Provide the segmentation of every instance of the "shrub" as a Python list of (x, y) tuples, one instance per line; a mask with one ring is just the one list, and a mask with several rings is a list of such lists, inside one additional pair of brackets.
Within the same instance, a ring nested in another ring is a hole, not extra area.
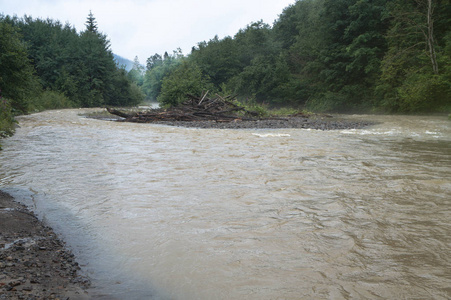
[(214, 90), (214, 88), (208, 77), (203, 76), (200, 68), (195, 64), (184, 61), (181, 65), (168, 76), (163, 79), (161, 93), (157, 99), (163, 106), (175, 106), (182, 102), (186, 98), (186, 94), (200, 95), (205, 90), (209, 90), (211, 94)]
[(402, 86), (398, 89), (400, 106), (400, 111), (411, 112), (431, 112), (443, 110), (449, 105), (449, 100), (451, 97), (451, 84), (438, 75), (430, 76), (424, 76), (420, 74), (412, 74), (407, 79)]
[(255, 97), (251, 97), (253, 98), (248, 98), (248, 99), (239, 103), (238, 104), (238, 105), (243, 106), (246, 110), (251, 111), (257, 113), (258, 118), (262, 118), (270, 116), (269, 110), (268, 109), (266, 104), (260, 103), (257, 102)]
[(328, 112), (335, 111), (342, 107), (346, 101), (346, 97), (338, 93), (330, 92), (329, 91), (321, 94), (318, 94), (310, 99), (306, 103), (306, 109), (316, 112)]
[(47, 90), (42, 93), (41, 97), (35, 100), (39, 110), (52, 109), (54, 109), (71, 108), (75, 106), (73, 102), (67, 97), (64, 94), (54, 91)]
[[(0, 97), (0, 139), (5, 137), (10, 136), (14, 133), (14, 129), (15, 121), (12, 112), (11, 106), (8, 100)], [(0, 151), (1, 149), (1, 143), (0, 145)]]

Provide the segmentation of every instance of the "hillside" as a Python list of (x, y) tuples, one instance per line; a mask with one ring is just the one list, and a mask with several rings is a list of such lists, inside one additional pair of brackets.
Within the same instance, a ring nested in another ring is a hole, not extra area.
[(121, 67), (125, 66), (125, 69), (127, 72), (131, 70), (133, 67), (134, 62), (128, 59), (113, 53), (114, 59), (120, 68)]

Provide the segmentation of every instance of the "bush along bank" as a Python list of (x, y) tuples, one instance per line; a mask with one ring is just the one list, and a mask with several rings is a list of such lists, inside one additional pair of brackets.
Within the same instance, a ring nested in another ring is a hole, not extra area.
[[(14, 133), (15, 124), (15, 120), (13, 116), (11, 107), (8, 101), (0, 96), (0, 139), (10, 136)], [(1, 149), (1, 142), (0, 144), (0, 151)]]

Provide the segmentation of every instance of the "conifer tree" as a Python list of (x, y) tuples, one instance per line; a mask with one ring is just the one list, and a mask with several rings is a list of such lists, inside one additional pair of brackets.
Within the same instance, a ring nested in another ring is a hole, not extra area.
[(89, 14), (87, 18), (86, 25), (86, 29), (90, 32), (97, 33), (98, 31), (97, 21), (96, 20), (91, 10), (90, 10)]
[(39, 91), (39, 85), (34, 75), (34, 71), (30, 61), (27, 55), (27, 50), (25, 46), (21, 41), (21, 36), (14, 27), (9, 24), (4, 20), (0, 19), (0, 97), (4, 97), (4, 99), (9, 99), (12, 107), (15, 111), (26, 113), (28, 109), (29, 102), (33, 95)]

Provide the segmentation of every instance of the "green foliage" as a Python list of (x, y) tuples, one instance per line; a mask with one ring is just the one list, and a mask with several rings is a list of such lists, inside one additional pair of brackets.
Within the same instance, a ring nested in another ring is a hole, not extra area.
[(315, 96), (309, 99), (306, 103), (306, 108), (312, 111), (319, 112), (329, 112), (337, 110), (342, 105), (347, 102), (347, 97), (342, 95), (343, 94), (330, 91), (325, 92), (316, 94)]
[(247, 111), (251, 111), (257, 113), (257, 117), (262, 118), (269, 117), (270, 115), (269, 109), (268, 109), (267, 105), (261, 103), (257, 103), (257, 100), (256, 102), (255, 98), (249, 98), (241, 104)]
[(230, 37), (226, 37), (221, 40), (216, 36), (207, 43), (205, 42), (199, 43), (197, 48), (194, 48), (189, 59), (201, 68), (203, 73), (211, 78), (212, 83), (218, 86), (226, 82), (231, 78), (239, 74), (243, 67), (243, 65), (240, 60), (240, 50), (235, 40)]
[(163, 64), (163, 60), (162, 56), (157, 53), (147, 59), (146, 64), (147, 62), (146, 66), (147, 70), (150, 70), (154, 68), (155, 67), (161, 66)]
[(22, 38), (14, 27), (9, 24), (10, 19), (0, 19), (0, 95), (6, 98), (10, 99), (10, 104), (13, 110), (24, 113), (28, 111), (28, 106), (29, 100), (35, 93), (39, 92), (40, 88), (36, 78), (33, 73), (33, 68), (27, 56), (26, 48), (21, 39)]
[(154, 100), (158, 99), (163, 105), (175, 105), (183, 99), (186, 93), (200, 94), (202, 90), (236, 93), (240, 99), (252, 99), (256, 109), (264, 113), (265, 107), (260, 105), (306, 107), (313, 110), (346, 112), (379, 110), (395, 112), (416, 112), (451, 111), (451, 5), (449, 1), (435, 0), (301, 0), (285, 8), (272, 27), (260, 21), (254, 22), (231, 36), (220, 39), (216, 36), (207, 42), (200, 42), (186, 58), (179, 48), (171, 54), (155, 54), (147, 59), (147, 68), (145, 73), (137, 58), (130, 73), (116, 67), (107, 37), (99, 32), (97, 22), (92, 13), (88, 16), (85, 31), (79, 33), (68, 24), (63, 26), (59, 21), (34, 19), (27, 17), (20, 19), (0, 16), (0, 88), (14, 111), (26, 112), (31, 110), (70, 106), (133, 105), (142, 101), (143, 97)]
[(88, 17), (87, 16), (86, 27), (87, 31), (94, 33), (97, 33), (98, 31), (97, 21), (95, 19), (94, 14), (93, 16), (92, 11), (90, 11)]
[[(235, 91), (242, 96), (248, 97), (255, 96), (261, 102), (270, 99), (272, 95), (272, 91), (278, 86), (279, 82), (284, 80), (286, 74), (283, 69), (278, 69), (275, 65), (274, 57), (257, 56), (257, 57), (253, 59), (249, 66), (245, 67), (242, 72), (231, 80), (235, 88)], [(281, 74), (278, 76), (275, 74), (277, 73)]]
[(416, 112), (449, 111), (451, 107), (450, 101), (451, 63), (451, 7), (450, 1), (430, 0), (305, 0), (298, 1), (284, 9), (272, 27), (260, 21), (251, 23), (233, 36), (220, 39), (216, 36), (207, 42), (200, 42), (184, 60), (192, 66), (192, 71), (180, 66), (181, 56), (167, 54), (150, 56), (147, 62), (147, 71), (144, 77), (143, 89), (149, 99), (157, 98), (169, 105), (175, 105), (188, 89), (199, 90), (202, 85), (194, 84), (208, 78), (215, 90), (237, 94), (239, 99), (253, 99), (256, 104), (267, 103), (271, 106), (283, 106), (304, 107), (318, 111), (355, 112), (367, 111)]
[[(387, 33), (388, 49), (382, 62), (382, 72), (376, 87), (376, 92), (381, 100), (375, 105), (386, 110), (394, 112), (422, 112), (445, 111), (451, 108), (451, 58), (449, 38), (451, 37), (451, 20), (449, 16), (451, 5), (445, 1), (434, 1), (435, 14), (429, 16), (438, 24), (435, 37), (438, 42), (433, 49), (429, 47), (428, 24), (426, 0), (420, 0), (415, 2), (403, 0), (396, 0), (387, 5), (389, 12), (391, 23), (390, 29)], [(438, 70), (437, 74), (433, 63), (431, 53), (434, 49)]]
[(71, 108), (75, 107), (75, 104), (67, 97), (59, 92), (48, 90), (43, 92), (41, 96), (38, 99), (37, 107), (34, 109), (37, 110), (59, 109), (66, 108)]
[(132, 82), (130, 85), (128, 92), (129, 96), (129, 99), (127, 105), (130, 106), (134, 106), (139, 104), (144, 101), (145, 97), (145, 95), (142, 90), (136, 83)]
[(130, 81), (134, 83), (138, 86), (142, 86), (144, 81), (144, 68), (140, 63), (138, 57), (136, 56), (134, 60), (134, 63), (132, 68), (128, 73), (128, 75), (127, 75)]
[[(9, 136), (13, 134), (15, 121), (13, 115), (11, 105), (7, 99), (3, 98), (0, 97), (0, 139)], [(0, 144), (0, 148), (1, 150), (1, 146)]]
[[(79, 106), (86, 107), (109, 105), (118, 105), (122, 106), (138, 103), (142, 100), (142, 96), (131, 83), (132, 80), (117, 67), (106, 36), (98, 32), (97, 23), (91, 12), (87, 19), (85, 31), (79, 33), (68, 24), (63, 26), (59, 21), (35, 19), (26, 16), (22, 19), (6, 17), (0, 17), (1, 30), (0, 71), (0, 86), (4, 95), (10, 99), (14, 109), (19, 110), (23, 113), (50, 108)], [(19, 50), (9, 50), (5, 47), (12, 47)], [(21, 32), (22, 36), (18, 35), (17, 31)], [(46, 92), (42, 93), (41, 86)]]
[(174, 70), (178, 68), (182, 60), (181, 53), (174, 51), (174, 55), (170, 56), (166, 52), (163, 59), (160, 55), (156, 54), (147, 60), (147, 70), (144, 76), (142, 89), (145, 94), (147, 99), (156, 100), (160, 94), (162, 89), (163, 79), (171, 74)]
[(277, 48), (273, 41), (272, 32), (270, 26), (262, 21), (253, 22), (244, 29), (239, 30), (239, 32), (235, 35), (234, 39), (237, 45), (237, 51), (239, 51), (239, 62), (241, 63), (241, 67), (249, 66), (254, 58), (261, 56), (265, 56), (277, 54)]
[(436, 75), (427, 76), (419, 74), (410, 74), (406, 79), (402, 86), (398, 89), (399, 97), (399, 110), (405, 112), (422, 112), (445, 111), (446, 108), (450, 109), (451, 99), (451, 86), (450, 82), (443, 79), (443, 77)]
[(280, 51), (269, 25), (260, 21), (252, 23), (237, 33), (233, 38), (229, 37), (219, 40), (217, 36), (208, 42), (199, 43), (197, 48), (194, 48), (189, 58), (201, 68), (203, 74), (209, 76), (217, 89), (224, 87), (233, 92), (238, 94), (243, 98), (255, 97), (258, 102), (268, 101), (275, 102), (285, 99), (288, 93), (293, 94), (293, 90), (286, 85), (292, 78), (286, 57)]
[(77, 102), (84, 107), (88, 107), (101, 106), (105, 104), (110, 104), (116, 101), (111, 89), (114, 89), (113, 78), (117, 68), (114, 62), (113, 56), (109, 48), (109, 43), (105, 36), (89, 30), (85, 30), (80, 37), (81, 50), (79, 54), (79, 64), (78, 68), (74, 70), (77, 77), (77, 84), (79, 95), (72, 95), (77, 98)]
[(161, 93), (157, 99), (164, 106), (175, 106), (186, 99), (186, 94), (199, 95), (204, 91), (207, 90), (214, 93), (214, 87), (207, 76), (203, 76), (200, 67), (192, 63), (184, 61), (168, 77), (163, 78)]
[(297, 115), (310, 116), (314, 115), (314, 113), (308, 110), (304, 109), (298, 109), (291, 107), (283, 107), (281, 108), (275, 109), (271, 109), (270, 111), (271, 115), (276, 116), (290, 116)]
[(169, 74), (170, 73), (168, 69), (169, 68), (164, 68), (160, 66), (156, 67), (151, 70), (146, 71), (145, 75), (144, 76), (143, 86), (143, 90), (146, 96), (146, 98), (153, 100), (157, 99), (161, 91), (162, 81), (163, 83), (163, 78)]
[(106, 94), (106, 98), (110, 100), (105, 104), (112, 106), (133, 106), (138, 104), (143, 101), (144, 95), (139, 87), (134, 83), (129, 81), (126, 71), (123, 69), (118, 69), (112, 75), (111, 81), (111, 85), (108, 89)]

